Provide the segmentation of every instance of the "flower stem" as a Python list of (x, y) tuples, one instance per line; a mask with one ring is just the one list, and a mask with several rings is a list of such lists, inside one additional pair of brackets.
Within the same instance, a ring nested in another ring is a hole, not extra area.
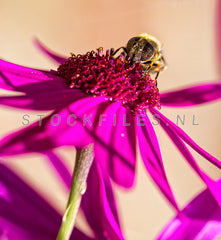
[(57, 236), (56, 240), (69, 240), (71, 234), (74, 227), (76, 217), (80, 204), (82, 195), (83, 195), (86, 189), (86, 181), (94, 156), (93, 148), (93, 144), (91, 144), (86, 147), (80, 151), (77, 151), (76, 158), (71, 187), (69, 195), (69, 199), (67, 205), (66, 210), (64, 214), (62, 219), (62, 223)]

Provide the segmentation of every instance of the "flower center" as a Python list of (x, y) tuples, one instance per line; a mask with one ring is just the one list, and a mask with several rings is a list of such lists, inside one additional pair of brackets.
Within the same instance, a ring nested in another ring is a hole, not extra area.
[(67, 80), (68, 84), (70, 88), (78, 88), (88, 94), (95, 96), (105, 96), (110, 101), (120, 101), (125, 107), (129, 107), (133, 112), (145, 108), (157, 106), (160, 109), (160, 104), (159, 91), (156, 85), (156, 81), (151, 79), (150, 75), (142, 76), (143, 70), (140, 64), (136, 63), (131, 66), (130, 58), (121, 56), (115, 58), (111, 57), (109, 49), (104, 55), (102, 48), (99, 48), (97, 52), (92, 51), (87, 53), (84, 55), (73, 55), (58, 67), (57, 74)]

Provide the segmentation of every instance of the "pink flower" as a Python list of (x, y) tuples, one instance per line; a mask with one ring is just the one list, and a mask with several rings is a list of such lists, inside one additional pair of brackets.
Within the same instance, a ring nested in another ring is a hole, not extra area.
[(179, 128), (154, 108), (155, 106), (160, 107), (160, 101), (162, 105), (179, 107), (196, 105), (216, 100), (221, 97), (221, 83), (204, 84), (161, 94), (159, 99), (159, 92), (153, 80), (147, 75), (142, 79), (142, 68), (138, 63), (131, 67), (126, 58), (125, 62), (119, 57), (115, 59), (109, 57), (109, 51), (105, 55), (100, 48), (97, 53), (90, 52), (85, 55), (72, 56), (68, 60), (48, 51), (40, 44), (40, 48), (57, 62), (61, 64), (57, 71), (46, 71), (31, 69), (3, 61), (0, 62), (0, 87), (7, 90), (12, 90), (23, 94), (18, 96), (0, 96), (0, 104), (24, 109), (41, 110), (52, 110), (53, 112), (43, 119), (29, 126), (7, 136), (0, 141), (0, 152), (2, 156), (26, 153), (35, 151), (40, 152), (66, 145), (71, 145), (79, 149), (94, 141), (95, 155), (104, 172), (109, 174), (116, 183), (127, 188), (131, 187), (134, 183), (136, 162), (136, 141), (138, 140), (139, 149), (145, 166), (151, 177), (174, 208), (179, 210), (166, 177), (159, 146), (152, 124), (146, 113), (147, 110), (154, 116), (194, 170), (205, 183), (220, 205), (221, 197), (220, 190), (216, 188), (217, 183), (204, 173), (199, 167), (186, 146), (187, 144), (211, 163), (220, 168), (221, 164), (218, 160), (201, 148)]

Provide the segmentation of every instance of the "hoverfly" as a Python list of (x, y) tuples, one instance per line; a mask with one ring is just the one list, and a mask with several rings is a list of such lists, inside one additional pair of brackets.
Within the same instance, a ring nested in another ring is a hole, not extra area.
[(145, 74), (155, 74), (155, 79), (156, 81), (158, 77), (160, 72), (164, 70), (166, 68), (166, 64), (161, 50), (161, 43), (154, 37), (146, 33), (144, 33), (136, 37), (131, 38), (127, 43), (126, 47), (121, 47), (115, 51), (112, 55), (112, 56), (116, 54), (120, 49), (123, 49), (127, 56), (129, 56), (132, 65), (135, 63), (140, 63), (143, 69), (143, 76), (145, 76)]

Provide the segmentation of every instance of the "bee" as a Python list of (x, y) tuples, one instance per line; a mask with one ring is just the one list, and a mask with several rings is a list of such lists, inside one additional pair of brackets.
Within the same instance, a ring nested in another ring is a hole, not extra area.
[(140, 63), (142, 67), (143, 71), (143, 77), (147, 74), (155, 74), (155, 79), (156, 81), (158, 77), (160, 72), (164, 70), (166, 67), (166, 63), (161, 50), (161, 43), (154, 37), (146, 33), (144, 33), (140, 35), (132, 38), (128, 41), (126, 47), (121, 47), (115, 51), (112, 55), (112, 56), (116, 54), (120, 49), (123, 49), (127, 56), (129, 56), (132, 65), (136, 63)]

